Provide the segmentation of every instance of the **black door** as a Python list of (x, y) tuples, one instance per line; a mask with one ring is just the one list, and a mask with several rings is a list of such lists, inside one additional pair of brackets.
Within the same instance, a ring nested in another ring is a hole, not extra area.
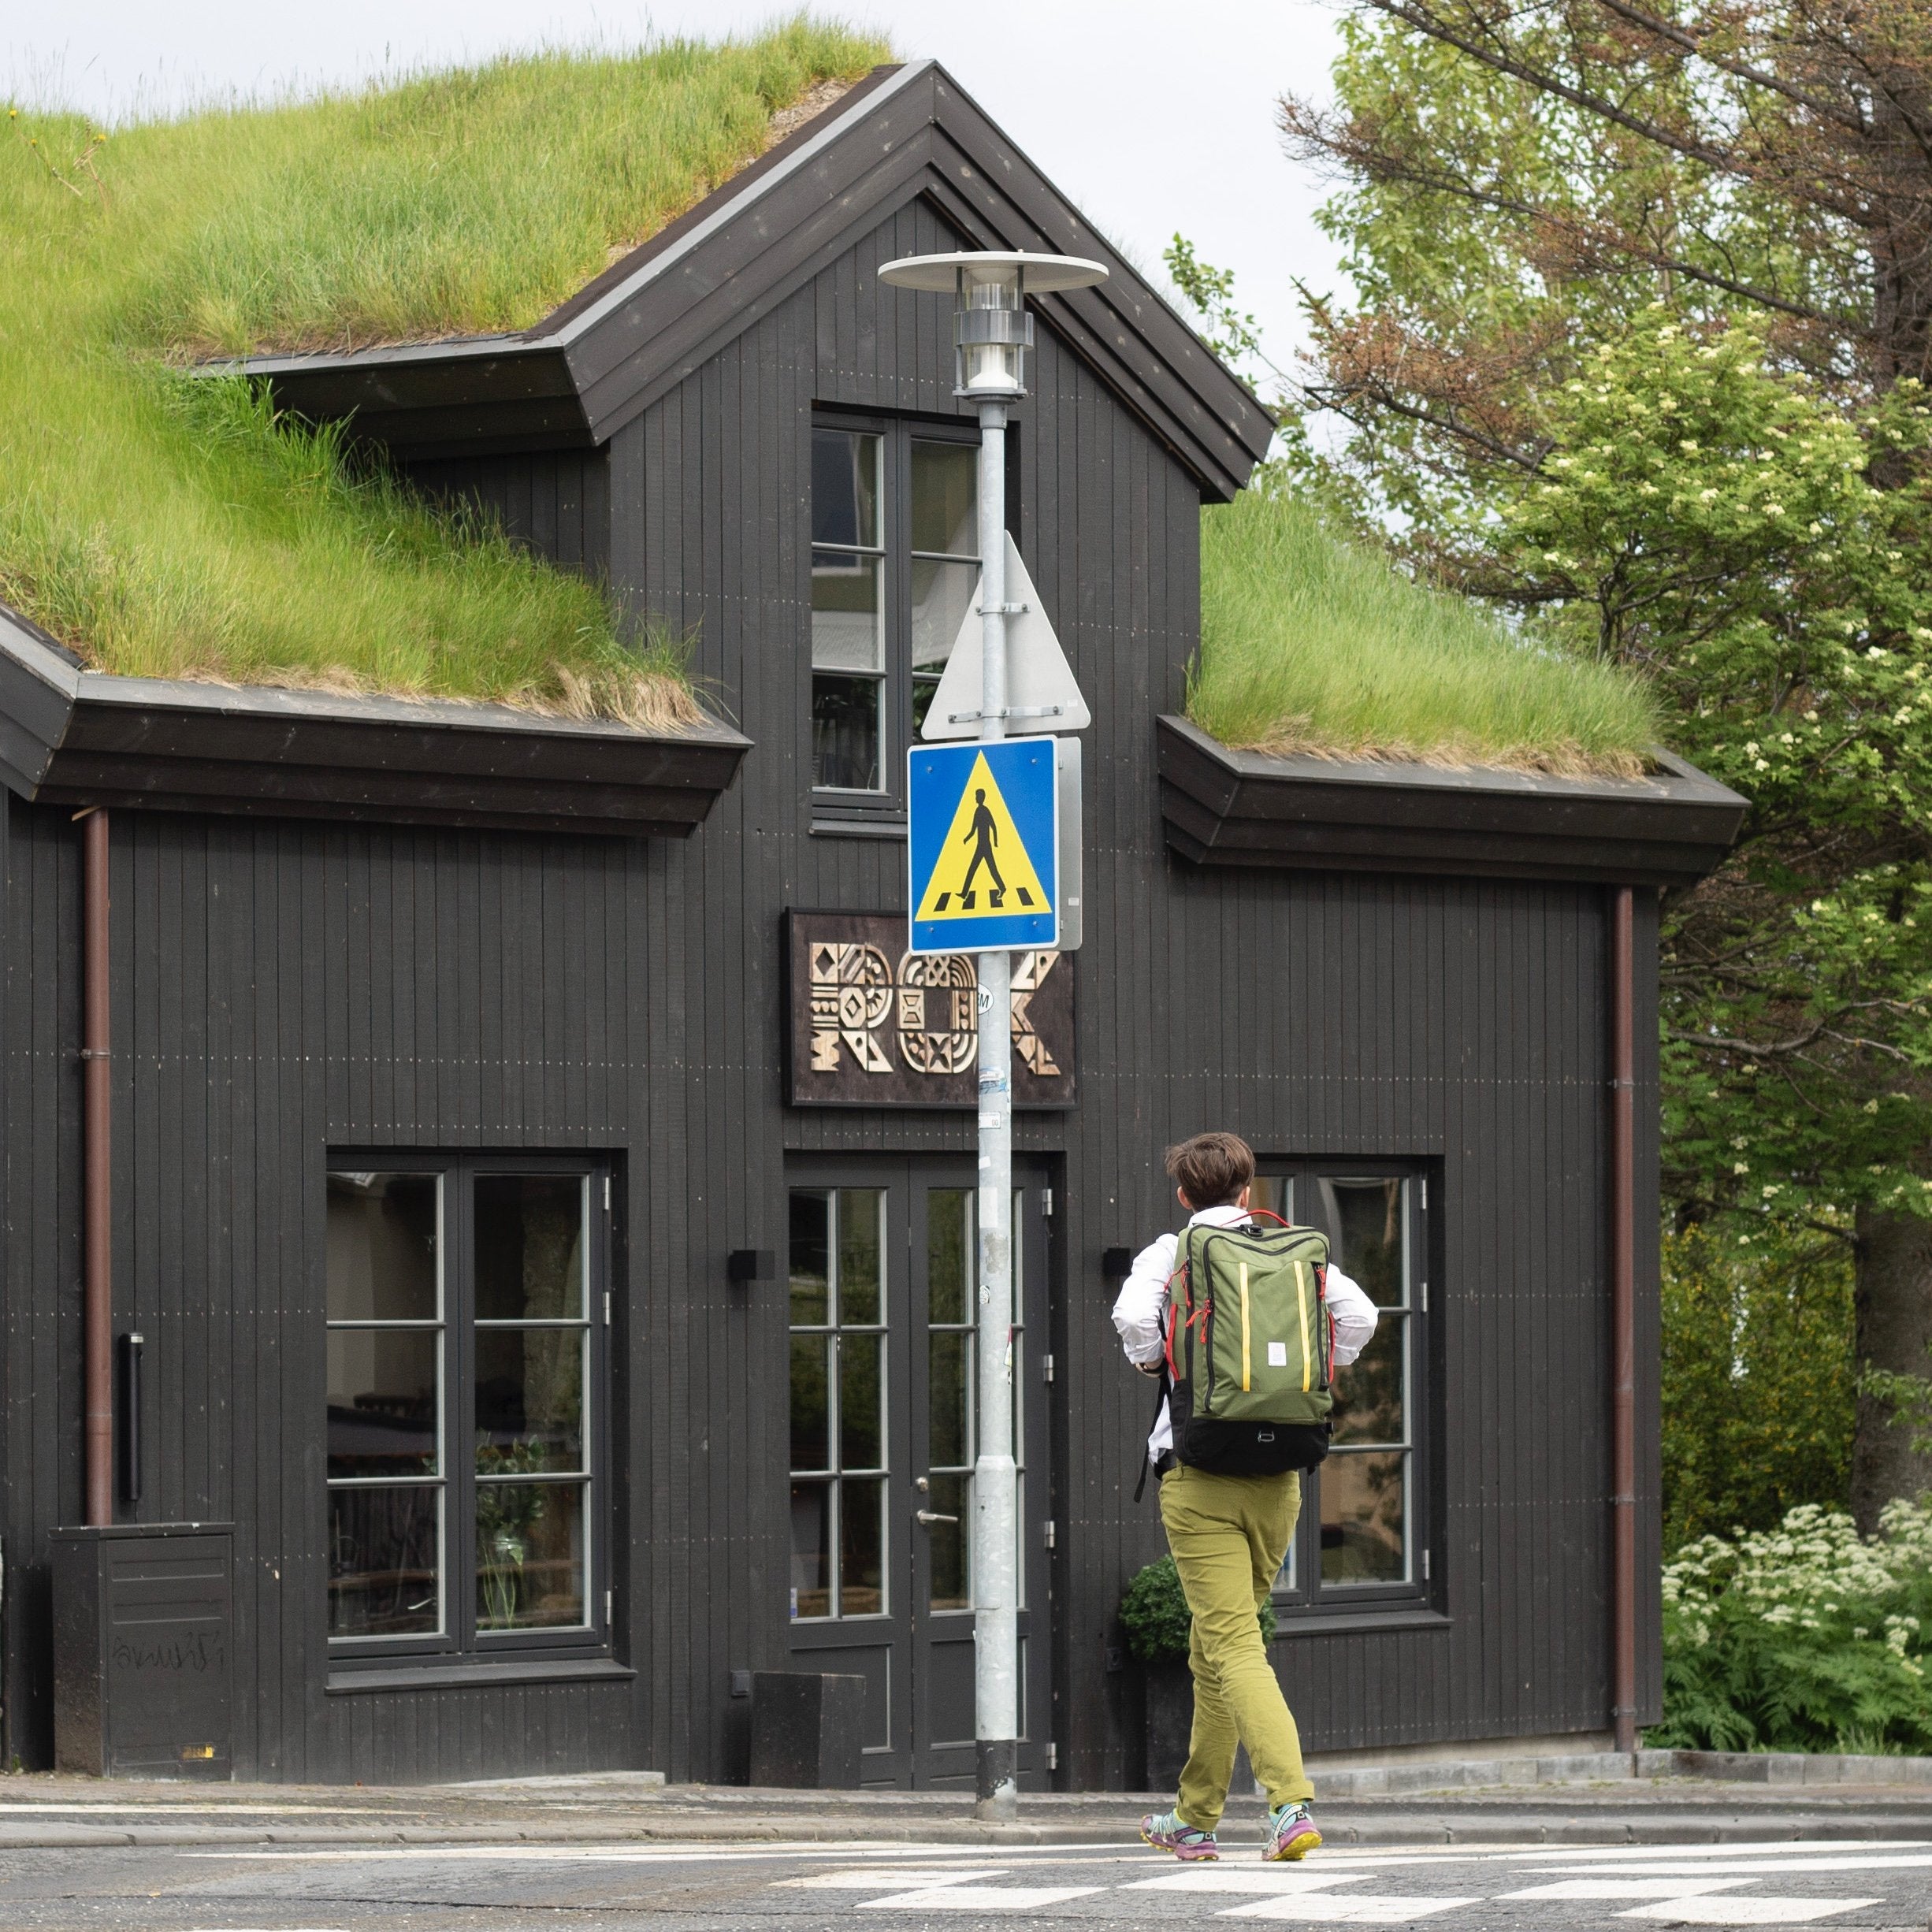
[[(860, 1674), (868, 1681), (867, 1782), (919, 1786), (971, 1785), (974, 1777), (973, 1619), (968, 1537), (977, 1426), (975, 1389), (976, 1232), (972, 1168), (891, 1161), (799, 1168), (790, 1177), (790, 1570), (787, 1606), (795, 1667)], [(1050, 1638), (1046, 1361), (1048, 1198), (1039, 1176), (1015, 1172), (1016, 1329), (1012, 1349), (1016, 1458), (1020, 1465), (1023, 1782), (1046, 1783)]]

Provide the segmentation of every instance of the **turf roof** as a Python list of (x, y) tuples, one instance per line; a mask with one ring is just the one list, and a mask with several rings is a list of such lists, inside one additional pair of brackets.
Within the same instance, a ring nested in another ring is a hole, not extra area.
[(1413, 582), (1372, 549), (1335, 535), (1313, 509), (1265, 481), (1226, 506), (1204, 509), (1202, 518), (1202, 648), (1188, 683), (1189, 719), (1230, 747), (1273, 752), (1503, 767), (1562, 775), (1636, 775), (1648, 768), (1659, 722), (1648, 688), (1622, 670), (1538, 646), (1509, 632), (1480, 606)]
[(666, 43), (637, 54), (533, 55), (310, 102), (214, 110), (101, 134), (76, 117), (10, 109), (0, 173), (0, 596), (100, 670), (127, 674), (485, 699), (657, 726), (697, 715), (672, 640), (639, 652), (620, 642), (605, 589), (515, 551), (494, 530), (429, 508), (395, 483), (347, 462), (339, 431), (306, 432), (277, 421), (244, 381), (186, 376), (183, 366), (209, 355), (366, 344), (527, 327), (756, 156), (794, 120), (885, 57), (878, 42), (799, 19), (738, 43)]
[[(472, 698), (660, 727), (697, 717), (676, 640), (620, 642), (607, 590), (513, 549), (494, 529), (431, 507), (382, 474), (347, 460), (340, 429), (307, 430), (277, 419), (247, 382), (184, 373), (196, 359), (520, 330), (537, 322), (887, 56), (881, 43), (800, 18), (741, 43), (667, 43), (639, 53), (526, 56), (307, 102), (214, 110), (100, 135), (76, 117), (12, 110), (0, 169), (0, 595), (100, 670), (125, 674)], [(1527, 652), (1472, 609), (1408, 585), (1375, 556), (1336, 543), (1291, 502), (1253, 491), (1203, 518), (1203, 650), (1191, 685), (1190, 715), (1230, 745), (1568, 770), (1631, 768), (1655, 730), (1640, 692), (1595, 667)]]

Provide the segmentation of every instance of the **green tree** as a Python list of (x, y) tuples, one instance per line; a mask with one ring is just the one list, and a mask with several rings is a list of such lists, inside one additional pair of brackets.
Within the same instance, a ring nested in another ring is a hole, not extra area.
[[(1299, 456), (1332, 503), (1354, 496), (1422, 569), (1519, 612), (1528, 641), (1640, 664), (1667, 703), (1672, 744), (1753, 800), (1741, 849), (1712, 881), (1666, 907), (1664, 988), (1668, 1194), (1680, 1225), (1718, 1218), (1732, 1238), (1768, 1223), (1851, 1232), (1860, 1356), (1892, 1373), (1923, 1377), (1932, 1332), (1932, 1028), (1927, 1025), (1932, 782), (1923, 688), (1932, 639), (1923, 377), (1932, 347), (1932, 3), (1886, 0), (1854, 11), (1804, 0), (1654, 14), (1625, 0), (1367, 0), (1348, 21), (1332, 110), (1284, 104), (1291, 146), (1339, 176), (1325, 219), (1344, 247), (1356, 299), (1310, 299), (1316, 345), (1306, 399), (1344, 419), (1339, 450)], [(1932, 1477), (1882, 1402), (1860, 1398), (1852, 1496), (1861, 1522)]]
[(1698, 1537), (1774, 1529), (1793, 1507), (1841, 1503), (1849, 1477), (1854, 1377), (1852, 1268), (1844, 1245), (1815, 1234), (1793, 1238), (1774, 1228), (1742, 1240), (1696, 1227), (1664, 1241), (1663, 1291), (1662, 1435), (1663, 1541), (1666, 1559)]

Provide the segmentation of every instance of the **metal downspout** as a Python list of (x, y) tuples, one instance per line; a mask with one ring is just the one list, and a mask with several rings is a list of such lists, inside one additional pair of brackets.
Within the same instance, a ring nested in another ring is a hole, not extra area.
[(1633, 1753), (1637, 1748), (1637, 1563), (1635, 1369), (1635, 1122), (1633, 994), (1633, 890), (1628, 886), (1614, 888), (1611, 908), (1611, 1209), (1613, 1545), (1612, 1713), (1615, 1751)]
[(85, 1521), (88, 1525), (109, 1525), (113, 1520), (113, 1432), (112, 1358), (110, 1004), (109, 955), (109, 816), (97, 808), (84, 815), (83, 946), (84, 1265), (83, 1294)]

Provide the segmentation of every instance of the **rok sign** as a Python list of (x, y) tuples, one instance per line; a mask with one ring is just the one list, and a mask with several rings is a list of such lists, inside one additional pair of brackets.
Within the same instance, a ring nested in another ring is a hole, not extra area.
[[(793, 912), (788, 915), (790, 1096), (790, 1104), (970, 1108), (977, 1105), (978, 989), (975, 964), (970, 956), (915, 954), (908, 946), (908, 923), (902, 916)], [(1072, 960), (1049, 947), (1015, 952), (1009, 1012), (1014, 1102), (1021, 1108), (1069, 1106), (1075, 1099)]]

